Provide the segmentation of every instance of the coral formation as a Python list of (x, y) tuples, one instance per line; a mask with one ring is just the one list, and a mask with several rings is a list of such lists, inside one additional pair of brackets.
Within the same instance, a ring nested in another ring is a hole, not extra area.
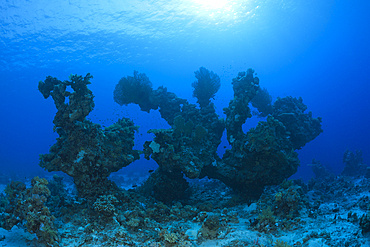
[(116, 203), (117, 205), (118, 201), (113, 195), (103, 195), (99, 197), (96, 200), (93, 205), (94, 210), (107, 216), (111, 216), (115, 214), (116, 210), (115, 205)]
[(343, 162), (345, 166), (341, 174), (346, 176), (350, 176), (354, 177), (363, 176), (365, 175), (367, 171), (367, 167), (363, 162), (362, 154), (362, 150), (358, 150), (354, 153), (348, 149), (344, 152), (343, 157)]
[[(245, 72), (241, 72), (233, 80), (234, 97), (224, 111), (227, 120), (220, 119), (215, 112), (214, 105), (208, 102), (219, 85), (211, 78), (217, 76), (203, 67), (196, 74), (198, 81), (193, 84), (199, 102), (203, 102), (200, 109), (161, 87), (151, 92), (150, 101), (159, 103), (151, 106), (153, 110), (158, 106), (162, 117), (170, 124), (170, 129), (149, 130), (156, 135), (153, 141), (147, 141), (144, 145), (144, 154), (147, 159), (152, 158), (157, 162), (161, 169), (151, 175), (151, 181), (145, 184), (142, 190), (153, 191), (156, 183), (160, 184), (165, 180), (178, 178), (177, 182), (173, 181), (167, 184), (177, 184), (181, 192), (186, 192), (181, 173), (190, 179), (201, 178), (206, 176), (220, 180), (229, 186), (241, 192), (247, 197), (259, 197), (265, 185), (278, 184), (295, 173), (299, 164), (298, 156), (295, 150), (299, 149), (322, 132), (321, 125), (321, 118), (313, 118), (311, 112), (305, 113), (307, 106), (303, 104), (302, 100), (290, 97), (278, 98), (271, 106), (271, 97), (266, 90), (260, 88), (258, 78), (253, 76), (254, 70), (249, 69)], [(256, 128), (252, 128), (248, 133), (243, 133), (242, 126), (248, 118), (252, 117), (251, 110), (249, 106), (252, 102), (263, 115), (268, 115), (267, 121), (261, 121)], [(221, 141), (221, 136), (226, 127), (227, 133), (227, 138), (232, 148), (226, 152), (221, 160), (217, 154), (217, 148)], [(167, 199), (162, 198), (161, 200), (172, 201), (180, 198), (175, 193), (168, 193), (174, 186), (165, 186), (155, 194), (167, 195)], [(202, 95), (206, 88), (213, 88), (208, 95)]]
[[(147, 76), (134, 71), (134, 76), (123, 77), (117, 85), (114, 94), (114, 100), (119, 104), (137, 103), (144, 112), (159, 108), (160, 115), (171, 125), (170, 129), (149, 130), (156, 135), (154, 140), (145, 142), (144, 147), (145, 158), (155, 160), (160, 167), (144, 185), (141, 191), (145, 194), (153, 194), (157, 198), (168, 203), (181, 198), (179, 195), (186, 195), (187, 184), (182, 175), (192, 179), (206, 176), (220, 180), (229, 186), (242, 192), (248, 197), (259, 197), (265, 185), (276, 184), (295, 173), (299, 163), (295, 150), (300, 148), (321, 133), (320, 118), (312, 118), (312, 113), (303, 113), (307, 108), (300, 99), (290, 97), (278, 98), (272, 107), (272, 114), (267, 116), (267, 121), (262, 121), (254, 128), (244, 133), (241, 127), (251, 115), (250, 102), (265, 115), (271, 110), (271, 98), (265, 89), (260, 88), (258, 78), (253, 76), (254, 71), (250, 68), (245, 72), (241, 72), (233, 80), (234, 98), (230, 102), (229, 107), (225, 108), (226, 120), (220, 119), (215, 112), (214, 105), (209, 102), (220, 87), (219, 77), (202, 66), (195, 74), (198, 81), (193, 83), (194, 93), (200, 103), (201, 109), (161, 87), (155, 90), (152, 89), (152, 84)], [(89, 74), (84, 78), (72, 75), (69, 81), (62, 82), (55, 78), (49, 77), (43, 82), (39, 82), (39, 89), (45, 97), (52, 96), (58, 109), (54, 122), (59, 136), (58, 141), (51, 149), (49, 154), (40, 156), (40, 165), (50, 171), (63, 171), (73, 177), (80, 195), (86, 197), (94, 197), (104, 194), (99, 188), (109, 188), (114, 191), (114, 186), (106, 179), (109, 174), (129, 164), (138, 158), (139, 151), (132, 150), (135, 127), (129, 119), (122, 119), (113, 125), (102, 130), (100, 126), (84, 119), (94, 106), (92, 93), (87, 87), (91, 78)], [(217, 154), (217, 148), (220, 143), (222, 134), (226, 127), (227, 139), (232, 147), (221, 160)], [(65, 91), (67, 86), (71, 86), (74, 92)], [(69, 103), (65, 103), (65, 97), (69, 97)]]
[[(266, 122), (261, 120), (256, 127), (249, 130), (242, 140), (244, 144), (235, 142), (231, 150), (227, 150), (223, 158), (223, 164), (218, 167), (220, 175), (227, 176), (227, 179), (221, 180), (230, 186), (246, 193), (253, 197), (258, 197), (265, 185), (277, 184), (295, 173), (299, 164), (297, 154), (293, 149), (288, 137), (290, 137), (283, 124), (269, 115)], [(280, 167), (276, 170), (274, 167)]]
[(213, 98), (219, 89), (221, 85), (219, 76), (213, 72), (208, 70), (204, 67), (200, 67), (198, 71), (195, 71), (195, 76), (198, 80), (192, 83), (192, 87), (194, 88), (193, 93), (193, 97), (197, 97), (197, 104), (198, 102), (201, 108), (202, 108), (210, 104), (210, 99)]
[[(113, 172), (117, 171), (139, 158), (139, 151), (133, 150), (134, 142), (134, 134), (138, 127), (134, 125), (130, 119), (124, 118), (120, 119), (112, 125), (103, 129), (98, 125), (86, 119), (86, 117), (92, 110), (94, 106), (93, 94), (87, 87), (90, 82), (92, 75), (88, 74), (84, 77), (75, 75), (71, 75), (69, 80), (61, 81), (55, 78), (48, 76), (44, 82), (39, 81), (39, 89), (43, 96), (47, 98), (51, 95), (58, 110), (54, 119), (55, 129), (59, 135), (56, 143), (50, 149), (50, 154), (40, 155), (40, 166), (50, 171), (62, 171), (74, 178), (75, 183), (80, 196), (95, 201), (96, 197), (116, 188), (114, 184), (108, 180), (108, 176)], [(70, 92), (66, 89), (69, 85), (74, 91)], [(66, 104), (66, 98), (70, 99)]]
[(311, 141), (316, 138), (319, 134), (323, 132), (321, 125), (322, 120), (321, 117), (315, 118), (312, 117), (312, 112), (305, 113), (307, 106), (303, 102), (302, 98), (300, 96), (298, 99), (290, 96), (282, 98), (278, 97), (273, 106), (273, 111), (272, 116), (276, 119), (280, 121), (286, 128), (286, 129), (290, 134), (290, 140), (292, 143), (294, 149), (300, 149), (307, 143)]
[(218, 215), (214, 214), (209, 214), (211, 215), (207, 215), (207, 216), (203, 222), (202, 226), (199, 230), (198, 233), (198, 237), (200, 236), (205, 239), (213, 239), (217, 237), (219, 233), (220, 227), (220, 219)]
[(155, 105), (153, 106), (154, 103), (151, 98), (152, 88), (152, 84), (147, 76), (143, 73), (139, 73), (135, 70), (133, 76), (129, 76), (121, 78), (119, 82), (116, 86), (114, 92), (114, 100), (120, 105), (126, 105), (131, 103), (135, 103), (140, 106), (141, 110), (149, 112), (150, 110), (159, 107)]
[(266, 88), (260, 88), (257, 92), (257, 94), (252, 98), (251, 102), (252, 106), (256, 108), (258, 110), (254, 113), (260, 117), (265, 117), (271, 114), (272, 114), (273, 110), (272, 101), (272, 97), (268, 92)]
[(364, 215), (360, 217), (359, 224), (360, 228), (362, 229), (362, 233), (366, 233), (370, 232), (370, 215), (368, 214), (364, 214)]
[(258, 204), (257, 209), (260, 213), (257, 218), (251, 221), (253, 228), (261, 232), (276, 233), (280, 230), (290, 230), (300, 224), (301, 211), (305, 209), (309, 208), (308, 200), (302, 188), (298, 185), (299, 181), (288, 180), (280, 184), (278, 189), (274, 188), (267, 189), (261, 196), (257, 203)]
[[(201, 179), (189, 182), (191, 193), (188, 200), (167, 205), (149, 196), (142, 196), (135, 190), (124, 190), (111, 196), (100, 196), (95, 200), (103, 207), (109, 204), (114, 205), (114, 213), (108, 215), (96, 210), (82, 198), (66, 196), (62, 206), (52, 206), (59, 211), (55, 221), (58, 226), (58, 242), (60, 246), (188, 246), (216, 246), (231, 247), (254, 246), (336, 246), (363, 247), (368, 246), (369, 213), (368, 208), (370, 180), (365, 178), (355, 179), (345, 176), (338, 176), (333, 180), (313, 179), (311, 190), (300, 180), (288, 180), (277, 186), (266, 186), (260, 200), (247, 203), (236, 203), (235, 193), (218, 180)], [(25, 183), (13, 182), (7, 189), (8, 194), (17, 197), (17, 191), (25, 189)], [(63, 192), (60, 176), (54, 176), (48, 185), (54, 180), (51, 193)], [(39, 184), (33, 183), (35, 189), (29, 191), (40, 192), (45, 191), (46, 180), (41, 180)], [(32, 243), (38, 246), (45, 237), (38, 235), (38, 240), (34, 239)], [(64, 182), (70, 187), (71, 181), (65, 176)], [(13, 213), (9, 211), (0, 215), (8, 216)], [(18, 230), (13, 229), (13, 234)], [(309, 197), (310, 203), (306, 202)], [(0, 240), (5, 238), (0, 236)]]
[(324, 180), (329, 179), (333, 179), (334, 174), (329, 171), (324, 165), (320, 163), (320, 161), (313, 159), (311, 164), (309, 164), (309, 165), (314, 173), (316, 178), (318, 179), (322, 179)]
[(303, 193), (299, 191), (302, 189), (298, 186), (290, 186), (286, 189), (283, 189), (278, 192), (275, 194), (274, 209), (276, 215), (282, 218), (284, 218), (289, 219), (287, 220), (293, 219), (299, 216), (299, 210), (302, 205), (303, 201), (302, 197)]
[[(89, 73), (85, 77), (72, 75), (65, 82), (49, 76), (38, 87), (44, 98), (52, 97), (58, 111), (54, 119), (54, 130), (60, 135), (48, 154), (40, 155), (40, 166), (49, 171), (61, 171), (72, 177), (80, 198), (71, 199), (64, 190), (62, 178), (55, 176), (48, 186), (46, 180), (34, 179), (30, 190), (22, 183), (13, 182), (7, 190), (8, 199), (8, 216), (3, 227), (8, 228), (24, 219), (28, 228), (47, 243), (57, 243), (57, 236), (52, 224), (54, 219), (45, 203), (53, 210), (58, 211), (58, 217), (72, 226), (84, 226), (79, 228), (81, 235), (76, 241), (80, 245), (97, 245), (108, 244), (112, 246), (126, 245), (133, 246), (138, 243), (146, 243), (139, 246), (190, 246), (195, 240), (204, 241), (222, 238), (231, 231), (230, 224), (239, 224), (239, 214), (225, 207), (237, 205), (241, 201), (258, 199), (266, 185), (278, 185), (296, 172), (299, 162), (296, 151), (321, 133), (321, 118), (313, 118), (311, 112), (305, 113), (306, 107), (301, 99), (289, 97), (279, 98), (273, 103), (266, 89), (261, 89), (258, 78), (252, 69), (239, 73), (232, 81), (234, 97), (224, 109), (225, 119), (219, 117), (211, 100), (220, 87), (220, 78), (214, 73), (202, 67), (195, 74), (197, 80), (192, 84), (194, 88), (193, 95), (200, 107), (176, 96), (164, 87), (154, 89), (147, 75), (135, 71), (133, 76), (122, 77), (114, 90), (114, 99), (119, 105), (138, 104), (142, 111), (158, 110), (164, 120), (171, 126), (167, 129), (152, 129), (147, 132), (154, 134), (154, 139), (145, 142), (143, 151), (134, 150), (134, 135), (138, 128), (129, 118), (123, 118), (105, 128), (86, 119), (94, 107), (94, 97), (88, 86), (92, 77)], [(297, 227), (301, 209), (308, 207), (299, 183), (294, 184), (285, 182), (269, 196), (262, 196), (258, 209), (261, 214), (250, 223), (259, 231), (271, 233), (276, 230)], [(142, 185), (135, 189), (126, 191), (118, 188), (107, 176), (136, 161), (142, 152), (146, 159), (153, 159), (159, 166)], [(215, 188), (220, 185), (231, 194), (233, 190), (238, 194), (228, 197), (218, 193), (211, 187), (200, 192), (190, 186), (189, 179), (201, 179), (206, 177), (215, 180)], [(245, 133), (242, 129), (247, 119), (252, 117), (251, 105), (256, 109), (258, 116), (267, 117)], [(25, 208), (25, 215), (19, 212), (18, 200), (26, 200), (30, 209), (42, 211), (37, 217), (30, 218)], [(231, 149), (227, 149), (222, 159), (217, 152), (225, 129)], [(201, 226), (195, 231), (187, 231), (193, 223)], [(63, 239), (69, 239), (74, 235), (69, 232), (63, 235)], [(206, 194), (213, 202), (201, 200)], [(276, 241), (275, 246), (284, 246), (283, 242)], [(46, 202), (48, 196), (51, 200)]]
[(45, 205), (47, 199), (50, 195), (50, 191), (47, 187), (48, 182), (45, 178), (34, 177), (31, 182), (31, 188), (26, 188), (25, 183), (12, 181), (8, 186), (6, 190), (7, 196), (9, 203), (6, 207), (5, 214), (0, 216), (0, 223), (2, 228), (9, 230), (13, 228), (16, 224), (22, 223), (29, 233), (34, 233), (43, 242), (49, 246), (58, 246), (58, 236), (54, 224), (55, 217), (51, 215), (50, 211)]
[(290, 247), (292, 246), (287, 243), (283, 241), (277, 239), (274, 244), (274, 247)]

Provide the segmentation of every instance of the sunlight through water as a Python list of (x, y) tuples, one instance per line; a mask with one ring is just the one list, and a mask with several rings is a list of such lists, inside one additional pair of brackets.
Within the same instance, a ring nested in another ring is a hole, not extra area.
[[(201, 39), (214, 35), (219, 38), (227, 32), (226, 38), (230, 36), (241, 24), (243, 29), (252, 30), (252, 17), (256, 22), (268, 5), (264, 2), (247, 0), (127, 0), (124, 5), (121, 0), (114, 0), (89, 4), (83, 1), (75, 0), (55, 2), (52, 6), (47, 4), (48, 0), (20, 0), (12, 2), (5, 8), (0, 8), (0, 23), (2, 27), (7, 27), (5, 32), (0, 32), (0, 42), (8, 44), (0, 56), (0, 70), (9, 69), (10, 63), (19, 67), (25, 67), (40, 62), (46, 66), (63, 61), (76, 61), (82, 58), (89, 58), (91, 62), (96, 62), (98, 57), (114, 62), (131, 63), (147, 63), (150, 59), (162, 57), (168, 59), (167, 49), (158, 49), (162, 41), (171, 44), (182, 44), (181, 49), (188, 49), (188, 44), (201, 43)], [(55, 52), (59, 52), (64, 55), (64, 59), (54, 57)], [(40, 42), (46, 45), (43, 50), (38, 49)], [(76, 51), (80, 51), (84, 54), (76, 57)], [(8, 59), (20, 56), (22, 60)], [(17, 60), (17, 64), (12, 63)]]
[(232, 25), (232, 23), (236, 23), (250, 18), (254, 15), (257, 8), (259, 7), (257, 2), (252, 2), (249, 0), (184, 0), (190, 3), (189, 7), (189, 12), (193, 12), (199, 18), (207, 18), (208, 20), (212, 20), (213, 23), (217, 25), (223, 23), (227, 25)]
[(192, 0), (194, 3), (202, 5), (207, 8), (211, 8), (216, 9), (222, 8), (227, 5), (230, 1), (228, 0)]

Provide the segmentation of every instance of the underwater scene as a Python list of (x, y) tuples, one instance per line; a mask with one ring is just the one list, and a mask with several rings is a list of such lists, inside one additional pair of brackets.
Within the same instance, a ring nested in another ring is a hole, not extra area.
[(370, 247), (370, 28), (370, 1), (309, 0), (305, 1), (279, 0), (158, 0), (73, 0), (65, 1), (43, 0), (3, 0), (0, 4), (0, 236), (0, 246), (13, 247), (25, 246), (150, 247), (294, 247)]

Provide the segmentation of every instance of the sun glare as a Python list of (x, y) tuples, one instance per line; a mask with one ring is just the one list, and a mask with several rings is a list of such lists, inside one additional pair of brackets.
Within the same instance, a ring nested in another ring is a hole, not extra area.
[(192, 1), (198, 4), (202, 5), (207, 8), (219, 9), (222, 8), (229, 3), (229, 0), (194, 0)]

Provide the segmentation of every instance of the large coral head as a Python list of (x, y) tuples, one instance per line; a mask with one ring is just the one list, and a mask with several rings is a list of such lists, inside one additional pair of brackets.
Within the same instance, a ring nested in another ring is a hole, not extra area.
[(198, 71), (195, 71), (195, 76), (197, 79), (197, 81), (193, 82), (192, 85), (194, 89), (193, 92), (193, 97), (197, 97), (197, 104), (198, 102), (201, 108), (202, 108), (206, 106), (210, 103), (210, 99), (213, 98), (219, 89), (221, 84), (220, 83), (220, 77), (215, 73), (203, 67), (200, 67)]
[(153, 107), (150, 99), (153, 90), (152, 88), (152, 84), (148, 78), (145, 73), (138, 73), (138, 71), (134, 71), (134, 75), (121, 78), (119, 82), (116, 86), (114, 92), (114, 101), (120, 105), (127, 105), (131, 103), (138, 104), (143, 111), (149, 112)]

